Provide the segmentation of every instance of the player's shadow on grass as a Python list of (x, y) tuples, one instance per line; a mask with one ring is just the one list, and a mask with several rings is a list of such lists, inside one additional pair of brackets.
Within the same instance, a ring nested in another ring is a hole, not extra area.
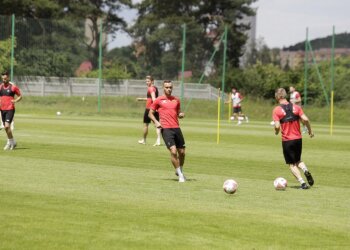
[(11, 150), (4, 150), (4, 152), (12, 152), (22, 150), (27, 150), (31, 148), (23, 147), (16, 147), (15, 149)]
[(27, 150), (32, 148), (26, 147), (16, 147), (15, 150)]
[[(178, 178), (166, 178), (162, 180), (166, 181), (173, 181), (178, 182)], [(197, 179), (191, 178), (186, 178), (186, 182), (197, 181)]]
[[(290, 186), (290, 188), (295, 189), (301, 189), (302, 191), (301, 186)], [(313, 189), (316, 187), (310, 187), (310, 185), (308, 189), (304, 189), (306, 190)]]

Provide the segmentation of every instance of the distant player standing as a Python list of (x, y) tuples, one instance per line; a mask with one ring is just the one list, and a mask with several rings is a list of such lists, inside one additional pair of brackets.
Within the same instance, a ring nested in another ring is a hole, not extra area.
[[(289, 88), (290, 98), (290, 102), (296, 105), (302, 106), (300, 105), (302, 105), (302, 101), (300, 93), (297, 91), (296, 91), (294, 86), (290, 86)], [(307, 128), (303, 123), (303, 130), (302, 128), (303, 133), (306, 133), (307, 132)]]
[[(155, 100), (158, 96), (158, 90), (156, 86), (154, 86), (154, 80), (152, 76), (146, 76), (147, 92), (147, 98), (137, 98), (137, 100), (142, 101), (146, 101), (146, 106), (143, 119), (144, 124), (143, 131), (143, 138), (137, 142), (141, 144), (146, 144), (146, 139), (148, 134), (148, 130), (149, 124), (151, 121), (148, 115), (150, 110), (151, 105)], [(157, 135), (157, 139), (154, 145), (152, 146), (160, 146), (160, 133), (161, 135), (160, 129), (156, 128)], [(157, 112), (155, 114), (156, 119), (159, 120), (159, 116)]]
[(275, 93), (275, 97), (279, 104), (279, 106), (275, 107), (272, 114), (274, 125), (275, 132), (276, 136), (281, 130), (282, 138), (282, 143), (283, 153), (285, 160), (286, 164), (289, 164), (290, 169), (295, 178), (299, 181), (301, 185), (301, 189), (308, 189), (309, 187), (305, 182), (301, 176), (299, 169), (302, 169), (305, 175), (310, 186), (314, 185), (314, 180), (305, 164), (301, 159), (302, 149), (302, 137), (300, 131), (300, 126), (299, 119), (305, 124), (308, 129), (309, 134), (311, 138), (314, 136), (311, 127), (308, 117), (304, 113), (301, 107), (292, 103), (289, 103), (286, 99), (286, 92), (284, 88), (278, 88)]
[(10, 82), (9, 73), (5, 71), (2, 75), (2, 82), (0, 86), (1, 108), (1, 114), (2, 120), (8, 140), (3, 150), (13, 150), (17, 145), (16, 141), (14, 140), (11, 128), (11, 123), (13, 120), (15, 112), (15, 103), (19, 102), (22, 98), (22, 96), (19, 88), (11, 83)]
[(295, 90), (296, 89), (292, 86), (291, 85), (289, 89), (290, 95), (290, 102), (297, 105), (301, 106), (301, 96), (299, 92)]
[(233, 111), (233, 115), (231, 118), (231, 120), (237, 119), (237, 125), (238, 125), (242, 124), (242, 120), (246, 119), (246, 123), (247, 122), (249, 121), (247, 116), (242, 113), (242, 110), (241, 103), (243, 100), (243, 96), (238, 92), (236, 88), (233, 87), (231, 91), (231, 96)]
[[(163, 81), (163, 87), (164, 95), (159, 97), (152, 103), (151, 108), (149, 114), (150, 119), (152, 120), (157, 128), (161, 128), (162, 136), (171, 156), (171, 161), (176, 171), (176, 173), (179, 177), (179, 182), (185, 182), (186, 180), (183, 174), (183, 168), (185, 160), (185, 141), (181, 130), (179, 124), (178, 118), (183, 118), (185, 114), (180, 111), (180, 100), (176, 97), (172, 96), (173, 85), (171, 81)], [(157, 120), (154, 114), (158, 110), (160, 118), (160, 121)]]

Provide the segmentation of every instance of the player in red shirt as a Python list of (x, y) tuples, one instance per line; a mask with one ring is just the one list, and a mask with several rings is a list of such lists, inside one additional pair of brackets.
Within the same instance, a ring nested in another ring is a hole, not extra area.
[[(187, 180), (183, 174), (183, 169), (185, 158), (185, 141), (182, 132), (180, 128), (178, 119), (184, 118), (184, 114), (180, 110), (180, 100), (176, 97), (172, 96), (173, 85), (171, 81), (163, 81), (163, 87), (164, 95), (160, 96), (152, 103), (149, 114), (150, 119), (152, 120), (157, 128), (161, 128), (162, 136), (171, 156), (171, 161), (176, 171), (176, 173), (179, 177), (179, 182), (184, 182)], [(160, 120), (159, 122), (154, 115), (156, 110), (159, 112)]]
[[(153, 103), (158, 96), (158, 90), (156, 86), (154, 86), (154, 80), (152, 76), (146, 76), (146, 83), (148, 88), (147, 91), (147, 98), (137, 98), (138, 101), (146, 101), (146, 106), (143, 119), (144, 124), (143, 131), (143, 138), (137, 142), (141, 144), (146, 144), (146, 140), (148, 133), (148, 128), (151, 121), (148, 115), (149, 113), (151, 104)], [(160, 129), (156, 128), (157, 135), (157, 139), (154, 145), (152, 146), (159, 146), (161, 145), (160, 140), (160, 133), (161, 135)], [(159, 121), (159, 116), (157, 112), (155, 114), (156, 119)]]
[(279, 106), (275, 107), (272, 114), (274, 123), (275, 134), (277, 135), (281, 130), (282, 138), (282, 144), (283, 152), (286, 164), (289, 164), (290, 169), (292, 173), (300, 183), (302, 189), (308, 189), (309, 187), (305, 182), (301, 176), (299, 169), (302, 169), (305, 175), (310, 186), (311, 186), (315, 183), (311, 174), (303, 161), (301, 161), (302, 147), (302, 136), (300, 130), (300, 120), (305, 124), (308, 129), (309, 134), (311, 138), (314, 136), (311, 127), (308, 117), (304, 113), (301, 107), (292, 103), (289, 103), (286, 99), (287, 94), (284, 88), (278, 88), (275, 93), (275, 97), (279, 104)]
[(6, 146), (5, 144), (4, 150), (13, 150), (17, 145), (16, 141), (14, 140), (13, 135), (11, 128), (11, 123), (13, 120), (15, 112), (15, 103), (19, 102), (22, 98), (22, 96), (19, 88), (11, 83), (10, 82), (9, 73), (5, 71), (2, 75), (2, 82), (0, 86), (1, 108), (1, 112), (2, 122), (4, 126), (7, 136), (8, 140)]

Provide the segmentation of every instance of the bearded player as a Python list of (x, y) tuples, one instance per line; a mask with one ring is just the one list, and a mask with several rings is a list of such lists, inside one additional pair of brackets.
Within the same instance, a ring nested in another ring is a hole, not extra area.
[[(171, 158), (171, 162), (179, 178), (178, 181), (180, 182), (184, 182), (187, 180), (183, 174), (183, 169), (185, 158), (185, 141), (181, 130), (179, 124), (179, 119), (183, 118), (185, 114), (180, 111), (180, 100), (176, 97), (172, 96), (173, 85), (171, 81), (163, 81), (163, 87), (164, 95), (160, 96), (152, 103), (149, 114), (150, 119), (152, 120), (157, 128), (161, 129), (162, 136), (165, 143), (170, 153)], [(160, 118), (159, 122), (156, 118), (155, 115), (156, 109), (158, 111)]]

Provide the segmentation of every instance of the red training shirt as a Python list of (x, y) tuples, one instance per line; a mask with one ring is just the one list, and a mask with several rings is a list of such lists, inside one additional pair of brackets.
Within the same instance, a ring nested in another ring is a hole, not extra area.
[(164, 95), (159, 97), (152, 103), (151, 108), (152, 110), (157, 111), (158, 111), (160, 118), (160, 122), (162, 126), (162, 128), (179, 128), (178, 115), (180, 111), (180, 100), (176, 97), (173, 96), (167, 97)]
[(14, 110), (15, 108), (14, 102), (13, 104), (12, 101), (13, 100), (15, 95), (20, 96), (21, 94), (19, 89), (17, 86), (10, 84), (9, 84), (6, 86), (2, 83), (0, 86), (1, 107), (1, 110)]
[[(301, 139), (302, 137), (300, 130), (300, 125), (299, 120), (289, 122), (281, 123), (281, 127), (282, 141), (288, 141), (292, 140)], [(282, 107), (280, 106), (276, 106), (278, 107), (275, 107), (272, 114), (273, 120), (274, 121), (280, 121), (286, 114)], [(304, 113), (301, 107), (297, 105), (293, 105), (293, 113), (299, 117), (304, 114)], [(288, 104), (288, 102), (287, 102), (283, 104)]]
[(152, 102), (152, 98), (151, 93), (155, 93), (155, 96), (157, 99), (158, 95), (158, 91), (156, 87), (155, 86), (152, 86), (148, 87), (147, 93), (146, 108), (146, 109), (150, 109)]

